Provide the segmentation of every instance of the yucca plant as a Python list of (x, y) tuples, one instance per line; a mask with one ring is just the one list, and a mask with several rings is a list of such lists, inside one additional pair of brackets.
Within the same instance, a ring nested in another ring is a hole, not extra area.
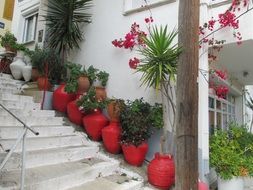
[(91, 18), (91, 14), (86, 11), (90, 9), (92, 0), (48, 0), (48, 8), (47, 13), (44, 17), (46, 22), (48, 35), (49, 39), (48, 40), (48, 46), (51, 48), (56, 50), (65, 60), (66, 56), (66, 50), (72, 50), (75, 48), (79, 48), (79, 44), (83, 39), (83, 33), (81, 29), (81, 23), (89, 23)]
[[(170, 123), (172, 135), (174, 138), (175, 128), (175, 120), (176, 106), (174, 102), (173, 96), (172, 86), (176, 79), (178, 58), (181, 52), (181, 48), (175, 43), (178, 32), (174, 30), (172, 32), (168, 32), (168, 26), (160, 27), (154, 26), (156, 27), (151, 28), (149, 36), (144, 36), (143, 39), (145, 46), (138, 49), (138, 53), (139, 52), (143, 58), (139, 61), (142, 63), (138, 65), (135, 72), (141, 72), (142, 74), (141, 80), (143, 85), (147, 87), (153, 87), (158, 90), (161, 90), (162, 97), (163, 103), (163, 109), (164, 125), (168, 126), (168, 108), (171, 107), (173, 112), (174, 118), (170, 120)], [(164, 141), (167, 141), (167, 131), (164, 127), (164, 133), (161, 139), (161, 152), (167, 152), (167, 150), (162, 150), (166, 147)], [(171, 146), (169, 152), (173, 152), (173, 138), (172, 139), (170, 144)], [(166, 100), (164, 99), (164, 95), (168, 99)]]
[(149, 36), (143, 38), (145, 47), (138, 50), (140, 54), (144, 57), (141, 61), (141, 64), (137, 68), (137, 72), (142, 72), (142, 84), (148, 87), (154, 87), (160, 90), (164, 82), (171, 81), (175, 81), (175, 76), (177, 71), (177, 67), (178, 57), (182, 49), (178, 47), (177, 44), (172, 44), (177, 35), (177, 31), (173, 30), (170, 34), (167, 29), (167, 26), (158, 28), (157, 25), (151, 29)]

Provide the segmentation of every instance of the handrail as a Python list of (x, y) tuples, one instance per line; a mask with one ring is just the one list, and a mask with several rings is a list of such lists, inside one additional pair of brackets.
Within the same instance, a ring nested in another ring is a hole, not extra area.
[(9, 159), (16, 148), (18, 144), (22, 139), (22, 160), (21, 177), (20, 190), (22, 190), (24, 189), (25, 177), (25, 171), (26, 149), (26, 138), (27, 130), (31, 131), (35, 136), (39, 135), (39, 132), (36, 131), (32, 129), (28, 126), (19, 118), (4, 106), (0, 103), (0, 106), (12, 116), (18, 121), (22, 124), (23, 124), (24, 129), (23, 130), (18, 137), (15, 143), (12, 147), (8, 153), (5, 158), (0, 165), (0, 171), (3, 169)]
[(4, 106), (0, 103), (0, 106), (11, 115), (22, 124), (23, 124), (24, 127), (31, 131), (34, 135), (38, 136), (39, 134), (39, 132), (36, 132), (36, 131), (32, 129), (28, 126), (20, 119), (14, 114), (10, 111)]

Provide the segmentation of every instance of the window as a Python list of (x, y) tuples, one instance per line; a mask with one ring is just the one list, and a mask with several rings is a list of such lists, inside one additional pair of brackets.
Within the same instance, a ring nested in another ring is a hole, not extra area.
[(220, 128), (226, 130), (227, 128), (227, 124), (231, 121), (235, 121), (235, 97), (230, 95), (227, 96), (227, 100), (219, 98), (218, 97), (213, 95), (209, 95), (209, 124), (210, 134), (212, 134), (214, 129), (215, 128)]
[(4, 10), (3, 17), (3, 18), (8, 20), (12, 20), (13, 14), (14, 4), (14, 0), (5, 0)]
[(34, 41), (36, 36), (37, 22), (38, 17), (38, 13), (36, 13), (31, 15), (30, 15), (26, 17), (25, 16), (24, 29), (23, 38), (23, 42), (27, 42)]
[(146, 9), (145, 6), (147, 5), (152, 8), (153, 7), (159, 6), (165, 4), (176, 1), (174, 0), (124, 0), (124, 13), (125, 15), (130, 14), (134, 12), (136, 12), (141, 11)]

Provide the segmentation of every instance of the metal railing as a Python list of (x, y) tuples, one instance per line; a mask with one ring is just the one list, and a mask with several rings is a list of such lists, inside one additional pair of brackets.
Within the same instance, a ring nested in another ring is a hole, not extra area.
[(37, 132), (28, 126), (19, 118), (9, 110), (3, 105), (0, 102), (0, 106), (12, 116), (23, 125), (24, 129), (23, 130), (19, 135), (15, 143), (9, 151), (8, 153), (3, 161), (0, 166), (0, 172), (1, 172), (9, 159), (17, 147), (20, 142), (22, 141), (22, 160), (21, 175), (20, 190), (22, 190), (24, 189), (25, 177), (25, 170), (26, 152), (26, 138), (27, 132), (28, 130), (32, 132), (34, 135), (38, 136), (39, 134), (39, 132)]

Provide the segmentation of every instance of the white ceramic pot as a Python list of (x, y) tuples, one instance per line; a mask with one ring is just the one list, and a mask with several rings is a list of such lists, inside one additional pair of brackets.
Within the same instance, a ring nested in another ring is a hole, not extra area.
[(22, 76), (22, 69), (25, 65), (24, 60), (23, 62), (22, 58), (18, 57), (15, 57), (14, 61), (10, 64), (10, 69), (12, 74), (14, 78), (14, 79), (18, 80), (22, 78), (23, 74)]
[(25, 81), (27, 82), (31, 80), (32, 70), (32, 66), (29, 65), (25, 65), (22, 69), (22, 74)]
[(232, 179), (228, 180), (224, 180), (219, 177), (218, 178), (218, 190), (244, 190), (244, 182), (242, 177), (233, 177)]

